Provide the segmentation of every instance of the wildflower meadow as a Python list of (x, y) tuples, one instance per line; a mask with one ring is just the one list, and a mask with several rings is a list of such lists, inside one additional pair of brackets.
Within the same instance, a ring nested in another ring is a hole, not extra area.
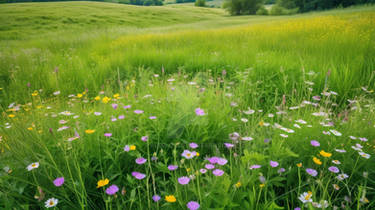
[[(370, 5), (283, 17), (227, 17), (220, 9), (196, 8), (182, 5), (158, 8), (154, 17), (155, 25), (124, 26), (108, 19), (107, 29), (82, 24), (79, 33), (75, 22), (72, 31), (65, 25), (53, 27), (53, 17), (37, 28), (16, 23), (0, 31), (0, 102), (1, 108), (0, 133), (0, 209), (190, 209), (224, 209), (242, 210), (260, 209), (375, 209), (375, 7)], [(60, 6), (87, 5), (86, 15), (94, 15), (93, 8), (105, 3), (83, 2), (49, 3), (52, 11)], [(113, 9), (119, 12), (144, 10), (140, 7), (122, 5)], [(35, 15), (43, 12), (36, 5), (41, 3), (21, 4)], [(0, 18), (17, 16), (17, 10), (8, 8), (8, 13), (0, 13)], [(182, 20), (172, 18), (184, 7), (189, 9)], [(168, 15), (173, 22), (159, 20), (164, 13)], [(14, 33), (17, 27), (31, 33)], [(38, 30), (47, 31), (42, 38), (37, 35)], [(141, 23), (149, 19), (139, 16)], [(203, 13), (201, 20), (196, 16)]]

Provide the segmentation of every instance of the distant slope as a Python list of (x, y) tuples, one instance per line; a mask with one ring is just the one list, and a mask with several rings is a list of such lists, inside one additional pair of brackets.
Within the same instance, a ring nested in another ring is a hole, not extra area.
[(18, 39), (28, 37), (31, 35), (39, 35), (50, 32), (60, 30), (83, 30), (97, 28), (126, 27), (136, 27), (143, 28), (157, 26), (163, 26), (184, 23), (189, 23), (216, 18), (225, 14), (223, 10), (215, 9), (184, 6), (165, 6), (149, 7), (97, 2), (47, 2), (45, 3), (28, 3), (6, 4), (1, 4), (0, 9), (0, 40)]

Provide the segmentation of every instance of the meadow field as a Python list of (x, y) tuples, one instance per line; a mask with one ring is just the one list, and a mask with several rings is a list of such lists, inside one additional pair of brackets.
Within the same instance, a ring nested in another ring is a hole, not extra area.
[(0, 209), (199, 209), (296, 209), (375, 209), (375, 6), (368, 5), (288, 16), (229, 16), (224, 10), (217, 8), (199, 8), (188, 4), (144, 7), (98, 2), (51, 2), (35, 3), (0, 4)]

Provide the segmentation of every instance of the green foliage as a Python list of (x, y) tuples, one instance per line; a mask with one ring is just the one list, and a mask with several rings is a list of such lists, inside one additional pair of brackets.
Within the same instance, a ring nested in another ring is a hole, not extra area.
[(256, 13), (263, 5), (263, 0), (226, 0), (223, 6), (231, 15), (243, 15), (256, 14)]
[(290, 15), (298, 13), (298, 8), (288, 9), (285, 8), (277, 4), (273, 5), (269, 13), (271, 15)]
[(357, 4), (371, 3), (375, 3), (375, 1), (373, 0), (314, 0), (310, 1), (298, 0), (277, 0), (278, 5), (287, 9), (293, 9), (298, 8), (300, 12), (305, 12), (315, 10), (322, 10), (329, 9), (337, 7), (346, 7)]
[[(313, 202), (328, 201), (329, 209), (344, 205), (348, 209), (373, 209), (374, 170), (375, 68), (375, 6), (358, 7), (311, 14), (276, 17), (251, 16), (229, 17), (217, 9), (180, 5), (153, 8), (88, 2), (54, 3), (6, 4), (0, 6), (0, 102), (1, 106), (0, 131), (0, 209), (42, 209), (47, 199), (53, 197), (60, 199), (56, 209), (185, 209), (188, 201), (198, 201), (202, 209), (292, 209), (303, 205), (298, 197), (311, 190)], [(202, 171), (211, 156), (226, 158), (227, 164), (215, 164), (215, 168), (223, 170), (223, 176), (214, 176), (212, 170)], [(327, 168), (335, 164), (334, 160), (340, 160), (340, 173), (346, 173), (348, 178), (342, 181)], [(193, 141), (200, 146), (194, 150), (200, 154), (189, 160), (180, 156), (184, 150), (193, 150), (189, 145)], [(116, 185), (120, 188), (116, 195), (107, 195), (106, 191), (110, 185)], [(176, 179), (183, 176), (192, 177), (188, 185), (180, 185)], [(65, 176), (65, 183), (57, 188), (53, 183), (54, 178)], [(109, 178), (109, 184), (97, 189), (97, 181), (105, 178)], [(177, 202), (168, 204), (164, 199), (166, 195), (175, 195)], [(140, 181), (132, 176), (133, 171), (144, 173), (146, 177)], [(26, 167), (37, 160), (41, 165), (29, 172)], [(144, 165), (135, 164), (135, 159), (141, 157), (148, 159)], [(314, 177), (305, 172), (307, 168), (315, 169), (319, 175)], [(194, 110), (199, 106), (206, 114), (198, 117)], [(151, 200), (155, 193), (163, 198), (158, 203)], [(321, 150), (332, 153), (331, 158), (319, 155)], [(310, 142), (313, 138), (321, 143), (319, 147), (313, 147)], [(320, 158), (323, 164), (317, 165), (312, 161), (313, 156)], [(169, 164), (178, 165), (178, 169), (172, 172), (168, 169)], [(135, 150), (125, 151), (125, 145), (135, 145)], [(280, 163), (277, 167), (270, 167), (270, 160)], [(234, 144), (233, 148), (225, 148), (224, 143)], [(335, 190), (331, 184), (337, 184), (341, 190)], [(233, 138), (233, 132), (238, 132), (238, 139)], [(146, 142), (142, 140), (142, 136), (150, 136)], [(339, 153), (336, 149), (344, 149), (347, 153)], [(256, 163), (262, 167), (250, 169)], [(144, 110), (140, 115), (134, 110)], [(113, 133), (110, 138), (103, 133)], [(308, 209), (315, 209), (310, 202)], [(88, 128), (96, 131), (85, 132)]]
[(195, 2), (195, 6), (201, 7), (205, 7), (206, 5), (206, 1), (204, 0), (196, 0)]
[(257, 10), (256, 15), (268, 15), (268, 10), (263, 6), (261, 7)]

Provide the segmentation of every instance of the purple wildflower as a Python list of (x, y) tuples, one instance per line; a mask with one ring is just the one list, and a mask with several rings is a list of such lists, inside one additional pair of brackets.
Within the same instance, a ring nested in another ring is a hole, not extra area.
[(229, 149), (235, 146), (233, 145), (235, 144), (226, 143), (224, 143), (225, 147)]
[(193, 142), (189, 144), (189, 147), (193, 149), (197, 148), (198, 146), (199, 145)]
[(130, 109), (131, 107), (131, 105), (127, 105), (122, 107), (125, 109)]
[(106, 193), (109, 195), (114, 195), (119, 189), (116, 185), (112, 185), (106, 189)]
[(213, 169), (216, 167), (212, 164), (205, 164), (205, 168), (209, 170)]
[(281, 168), (278, 170), (278, 174), (279, 172), (280, 174), (284, 172), (285, 172), (285, 168)]
[(316, 170), (309, 168), (307, 168), (306, 171), (308, 174), (314, 177), (317, 176), (318, 172)]
[(156, 195), (152, 196), (152, 199), (155, 201), (153, 202), (158, 202), (161, 198), (159, 195)]
[(332, 166), (328, 168), (328, 170), (334, 173), (338, 173), (340, 171), (337, 167), (333, 166)]
[(146, 163), (147, 159), (146, 159), (142, 157), (138, 158), (134, 161), (138, 164), (141, 165), (145, 163)]
[(178, 182), (182, 185), (185, 185), (189, 183), (190, 182), (190, 178), (189, 178), (185, 176), (178, 178)]
[(125, 118), (125, 116), (123, 115), (121, 115), (117, 118), (121, 120)]
[(261, 167), (261, 165), (255, 165), (257, 164), (250, 166), (250, 168), (251, 170), (256, 169), (262, 168)]
[(194, 153), (188, 150), (184, 150), (182, 154), (180, 155), (186, 158), (187, 159), (192, 159), (194, 157)]
[(204, 110), (200, 108), (199, 108), (195, 109), (195, 111), (196, 115), (201, 116), (205, 115)]
[(168, 170), (173, 171), (177, 169), (179, 167), (176, 165), (169, 165), (168, 168)]
[(148, 118), (152, 120), (158, 118), (155, 116), (151, 116)]
[(224, 173), (224, 171), (220, 169), (215, 169), (214, 171), (213, 169), (213, 174), (216, 176), (222, 176)]
[(216, 156), (209, 158), (206, 159), (212, 164), (216, 164), (218, 162), (219, 158), (220, 157), (214, 157)]
[(310, 142), (312, 146), (317, 147), (321, 146), (320, 145), (320, 143), (318, 141), (314, 140), (313, 140)]
[(148, 136), (142, 136), (141, 139), (142, 141), (146, 142), (148, 140)]
[(270, 166), (272, 167), (276, 167), (280, 164), (278, 162), (274, 161), (271, 160), (270, 162)]
[(224, 158), (219, 158), (217, 162), (217, 164), (221, 165), (225, 165), (228, 161)]
[(112, 104), (113, 109), (117, 109), (118, 105), (119, 104)]
[(141, 114), (145, 112), (142, 110), (134, 110), (135, 115), (136, 114)]
[(107, 137), (111, 137), (112, 135), (112, 133), (105, 133), (104, 136)]
[(146, 176), (146, 175), (139, 172), (134, 171), (133, 173), (132, 171), (132, 177), (133, 175), (136, 179), (140, 180), (145, 178)]
[(124, 147), (124, 151), (129, 152), (130, 151), (130, 147), (131, 146), (127, 145)]
[(59, 186), (63, 185), (64, 181), (65, 181), (64, 177), (58, 177), (60, 178), (56, 178), (53, 182), (56, 187), (61, 187)]
[(200, 207), (199, 203), (194, 201), (191, 201), (187, 203), (187, 208), (190, 210), (196, 210), (200, 208)]
[(208, 171), (206, 169), (202, 168), (201, 167), (200, 171), (203, 175), (204, 174)]

